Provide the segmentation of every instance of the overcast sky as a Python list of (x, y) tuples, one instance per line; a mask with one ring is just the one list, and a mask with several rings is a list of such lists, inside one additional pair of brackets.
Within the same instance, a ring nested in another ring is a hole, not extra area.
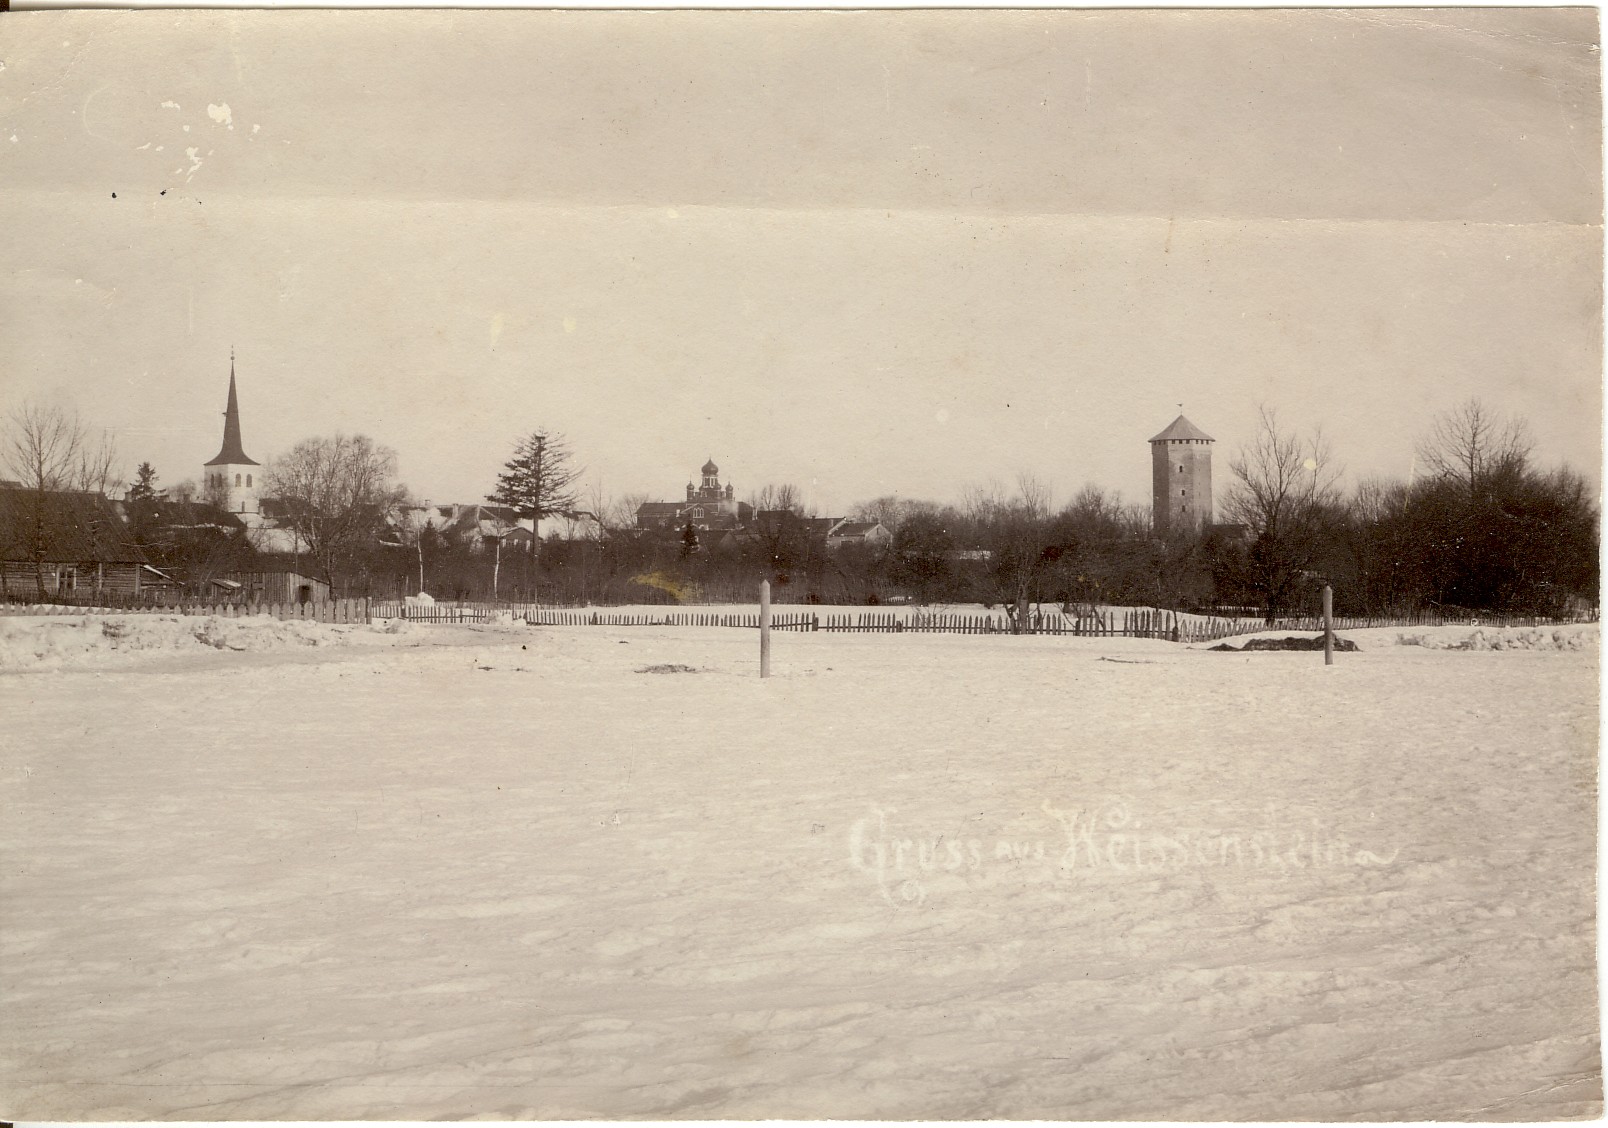
[(768, 482), (796, 482), (828, 513), (887, 492), (952, 501), (967, 484), (1033, 470), (1064, 499), (1089, 480), (1148, 501), (1149, 438), (1183, 410), (1218, 441), (1219, 489), (1263, 402), (1300, 428), (1321, 424), (1352, 474), (1408, 475), (1413, 443), (1432, 415), (1471, 395), (1529, 420), (1544, 458), (1599, 474), (1601, 401), (1601, 128), (1596, 13), (1590, 9), (1419, 11), (704, 13), (13, 12), (0, 22), (0, 391), (6, 399), (70, 400), (90, 424), (114, 428), (129, 466), (148, 458), (168, 485), (197, 475), (219, 445), (231, 346), (235, 346), (246, 452), (263, 462), (308, 435), (360, 430), (399, 451), (403, 478), (421, 499), (479, 501), (519, 434), (538, 426), (562, 431), (606, 493), (673, 497), (711, 455), (742, 496)]

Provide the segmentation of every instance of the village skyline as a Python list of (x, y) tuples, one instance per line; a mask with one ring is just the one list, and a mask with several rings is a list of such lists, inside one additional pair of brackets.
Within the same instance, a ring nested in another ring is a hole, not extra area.
[(1263, 404), (1301, 431), (1322, 425), (1351, 479), (1412, 476), (1414, 443), (1434, 416), (1471, 396), (1530, 425), (1542, 456), (1601, 478), (1601, 275), (1594, 15), (1566, 9), (1443, 14), (1304, 12), (1244, 37), (1258, 13), (871, 13), (817, 21), (769, 12), (771, 35), (749, 35), (753, 14), (655, 15), (641, 21), (398, 12), (385, 17), (387, 59), (361, 62), (372, 13), (206, 13), (171, 30), (161, 13), (120, 14), (112, 37), (100, 13), (14, 14), (0, 121), (13, 271), (0, 282), (0, 362), (8, 399), (71, 400), (88, 423), (113, 427), (129, 466), (148, 459), (169, 484), (186, 477), (213, 432), (233, 346), (249, 445), (269, 456), (312, 434), (363, 433), (399, 451), (401, 478), (423, 497), (470, 500), (483, 494), (513, 441), (534, 426), (563, 431), (604, 493), (669, 496), (711, 455), (744, 490), (790, 481), (822, 512), (890, 493), (952, 502), (970, 484), (1030, 471), (1065, 496), (1092, 481), (1139, 503), (1148, 495), (1145, 438), (1183, 410), (1217, 439), (1222, 461), (1250, 437)]

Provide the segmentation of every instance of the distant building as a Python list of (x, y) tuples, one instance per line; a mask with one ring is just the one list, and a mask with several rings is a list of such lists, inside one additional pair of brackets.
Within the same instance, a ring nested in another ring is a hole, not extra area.
[(733, 530), (747, 525), (753, 518), (752, 507), (735, 499), (733, 485), (720, 485), (718, 467), (711, 459), (701, 468), (702, 484), (695, 488), (691, 482), (687, 483), (685, 500), (678, 502), (657, 501), (644, 503), (637, 509), (636, 520), (639, 529), (683, 529), (690, 523), (695, 530)]
[(320, 603), (330, 601), (332, 588), (325, 580), (290, 569), (272, 569), (259, 571), (240, 571), (225, 573), (212, 583), (227, 590), (232, 598), (251, 603)]
[(892, 533), (878, 521), (850, 519), (846, 518), (836, 523), (826, 534), (826, 544), (829, 549), (839, 549), (851, 546), (858, 546), (874, 552), (884, 551), (891, 546)]
[(1212, 447), (1214, 440), (1180, 414), (1164, 431), (1151, 439), (1153, 476), (1153, 527), (1156, 535), (1163, 537), (1173, 533), (1209, 530), (1213, 524)]
[(37, 491), (6, 482), (0, 489), (0, 591), (13, 596), (37, 594), (42, 582), (46, 594), (97, 593), (136, 595), (154, 586), (171, 586), (170, 578), (151, 566), (147, 557), (131, 536), (124, 507), (94, 492)]
[(203, 487), (204, 495), (235, 515), (250, 529), (264, 524), (260, 503), (262, 485), (260, 464), (248, 457), (243, 450), (236, 387), (234, 358), (231, 352), (231, 367), (222, 444), (219, 453), (203, 465)]

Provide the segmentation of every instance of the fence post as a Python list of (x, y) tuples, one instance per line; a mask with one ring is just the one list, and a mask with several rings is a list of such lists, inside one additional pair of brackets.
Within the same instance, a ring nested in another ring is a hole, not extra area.
[(1322, 606), (1324, 626), (1324, 647), (1325, 665), (1333, 665), (1333, 623), (1332, 600), (1332, 586), (1326, 584), (1322, 591)]
[(760, 587), (760, 675), (761, 679), (770, 677), (771, 612), (770, 603), (770, 585), (768, 580), (762, 580)]

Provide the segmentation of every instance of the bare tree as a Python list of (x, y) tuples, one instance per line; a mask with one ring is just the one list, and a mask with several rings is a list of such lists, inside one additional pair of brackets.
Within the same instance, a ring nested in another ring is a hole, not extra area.
[(1227, 494), (1224, 509), (1232, 521), (1245, 527), (1252, 539), (1249, 582), (1264, 597), (1269, 617), (1284, 608), (1319, 558), (1327, 523), (1333, 519), (1339, 500), (1338, 483), (1341, 472), (1320, 430), (1305, 438), (1281, 428), (1274, 410), (1261, 407), (1256, 435), (1229, 464), (1235, 479)]
[(1051, 546), (1052, 531), (1050, 521), (1051, 501), (1049, 488), (1030, 472), (1018, 475), (1016, 493), (1008, 496), (996, 482), (966, 489), (964, 496), (965, 513), (992, 555), (992, 572), (996, 588), (1010, 615), (1014, 634), (1028, 631), (1029, 605), (1039, 596), (1038, 584), (1054, 561)]
[(1523, 419), (1497, 417), (1477, 398), (1471, 398), (1434, 419), (1429, 431), (1418, 443), (1417, 456), (1434, 475), (1460, 482), (1473, 497), (1496, 473), (1523, 469), (1533, 448), (1533, 440)]
[(651, 499), (644, 493), (630, 493), (613, 497), (605, 497), (600, 492), (594, 501), (598, 523), (606, 534), (629, 532), (637, 527), (637, 513), (641, 506)]
[(78, 490), (108, 496), (123, 483), (117, 472), (119, 457), (114, 438), (108, 431), (103, 430), (97, 435), (83, 434), (80, 440), (78, 454), (72, 476), (72, 487)]
[(30, 495), (26, 540), (39, 596), (46, 594), (44, 566), (49, 537), (50, 509), (48, 495), (57, 491), (86, 490), (105, 495), (113, 483), (117, 450), (108, 432), (91, 437), (72, 409), (25, 402), (9, 412), (0, 457), (6, 469), (17, 478)]
[(85, 433), (74, 412), (60, 407), (24, 403), (9, 413), (3, 454), (6, 468), (19, 479), (26, 488), (40, 492), (71, 489), (78, 475), (81, 451), (85, 440)]
[(334, 588), (346, 586), (363, 554), (374, 544), (406, 500), (406, 492), (395, 480), (397, 463), (395, 452), (362, 435), (306, 439), (267, 467), (265, 478), (267, 491), (285, 504), (288, 522), (308, 549), (323, 579)]
[(814, 565), (819, 566), (822, 547), (805, 522), (814, 513), (804, 504), (802, 490), (790, 483), (767, 485), (752, 495), (750, 503), (753, 509), (753, 531), (767, 571), (777, 584), (788, 583), (794, 571), (801, 570), (808, 574)]
[(893, 495), (886, 495), (857, 505), (852, 512), (858, 520), (879, 522), (891, 534), (897, 536), (906, 520), (914, 514), (936, 511), (938, 507), (935, 503), (903, 498)]
[(752, 496), (751, 504), (756, 513), (764, 511), (784, 511), (793, 513), (799, 516), (811, 516), (803, 502), (802, 490), (790, 483), (768, 484)]

